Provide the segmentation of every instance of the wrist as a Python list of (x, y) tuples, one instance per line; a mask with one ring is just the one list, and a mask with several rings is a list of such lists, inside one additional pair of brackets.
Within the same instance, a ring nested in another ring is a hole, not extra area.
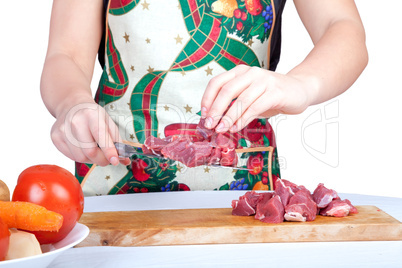
[(300, 86), (300, 90), (302, 90), (303, 94), (304, 95), (306, 99), (305, 98), (306, 105), (307, 107), (319, 103), (319, 94), (321, 86), (321, 79), (317, 76), (312, 74), (302, 73), (293, 72), (293, 70), (286, 74), (296, 80)]

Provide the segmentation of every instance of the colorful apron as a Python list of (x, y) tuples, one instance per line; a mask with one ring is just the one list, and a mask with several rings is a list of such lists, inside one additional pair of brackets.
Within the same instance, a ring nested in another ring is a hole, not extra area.
[[(96, 101), (103, 106), (119, 128), (120, 134), (124, 140), (143, 143), (148, 136), (163, 137), (180, 134), (192, 134), (200, 119), (200, 102), (207, 84), (211, 78), (240, 64), (270, 69), (274, 69), (279, 58), (278, 49), (279, 35), (272, 41), (272, 32), (280, 34), (280, 30), (274, 30), (284, 3), (280, 1), (262, 0), (175, 0), (111, 0), (107, 9), (106, 29), (104, 38), (105, 42), (104, 69), (96, 96)], [(273, 189), (274, 182), (280, 176), (274, 132), (267, 119), (256, 119), (244, 130), (230, 136), (241, 147), (248, 147), (254, 145), (269, 147), (266, 152), (238, 153), (239, 165), (249, 170), (242, 170), (204, 166), (189, 168), (179, 162), (133, 156), (131, 165), (108, 166), (102, 167), (88, 164), (76, 163), (76, 175), (81, 184), (85, 195), (97, 195), (163, 191), (198, 190), (262, 190)], [(271, 59), (273, 54), (271, 49), (276, 49), (275, 59)], [(280, 4), (280, 10), (275, 6)]]

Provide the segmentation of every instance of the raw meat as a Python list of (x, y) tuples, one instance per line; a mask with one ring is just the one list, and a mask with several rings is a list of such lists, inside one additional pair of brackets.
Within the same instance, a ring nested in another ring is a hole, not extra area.
[(326, 188), (323, 183), (319, 183), (319, 184), (313, 193), (313, 200), (317, 203), (317, 207), (320, 208), (324, 208), (334, 199), (339, 199), (339, 197), (336, 191), (331, 189)]
[(199, 123), (196, 128), (196, 135), (198, 136), (202, 139), (207, 140), (211, 138), (211, 137), (215, 132), (211, 129), (207, 129), (205, 126), (205, 118), (201, 118)]
[(288, 221), (311, 221), (315, 220), (317, 212), (317, 206), (311, 197), (311, 193), (301, 190), (297, 191), (290, 199), (288, 204), (285, 208), (285, 213), (284, 218)]
[[(264, 222), (271, 223), (279, 223), (285, 221), (315, 221), (316, 215), (340, 217), (346, 216), (352, 213), (358, 213), (357, 209), (354, 207), (348, 199), (341, 200), (335, 190), (327, 189), (321, 182), (312, 194), (308, 189), (301, 185), (297, 185), (287, 180), (278, 179), (275, 184), (275, 192), (265, 192), (259, 193), (252, 191), (247, 192), (237, 200), (232, 201), (232, 215), (248, 216), (255, 214), (255, 218)], [(322, 208), (318, 208), (317, 201), (321, 204)]]
[(281, 201), (284, 206), (286, 206), (288, 203), (290, 198), (295, 194), (289, 185), (287, 187), (282, 179), (278, 179), (275, 183), (275, 193), (280, 196)]
[(284, 207), (281, 201), (281, 199), (279, 195), (275, 195), (271, 198), (268, 198), (268, 196), (263, 198), (258, 202), (257, 207), (255, 218), (263, 222), (268, 223), (280, 223), (284, 221)]
[(222, 149), (221, 150), (221, 154), (220, 165), (225, 166), (236, 166), (237, 162), (237, 155), (234, 148), (224, 148)]
[(350, 200), (346, 199), (342, 200), (349, 204), (350, 208), (350, 214), (357, 214), (358, 212), (357, 208), (352, 205)]
[(343, 217), (347, 216), (351, 213), (358, 213), (357, 209), (352, 205), (348, 199), (343, 200), (337, 199), (335, 199), (328, 204), (328, 206), (323, 209), (320, 210), (320, 215), (324, 216)]
[(189, 167), (193, 167), (203, 165), (219, 164), (223, 166), (236, 166), (238, 159), (235, 149), (236, 145), (235, 142), (228, 137), (221, 133), (217, 133), (204, 127), (205, 118), (201, 120), (197, 127), (194, 135), (173, 135), (162, 139), (150, 136), (145, 141), (143, 147), (143, 153), (161, 156), (181, 162)]
[(161, 150), (167, 145), (171, 142), (171, 138), (167, 139), (160, 139), (152, 136), (145, 140), (143, 147), (143, 152), (147, 154), (152, 154), (161, 155)]
[(263, 198), (264, 198), (268, 199), (272, 197), (274, 193), (272, 192), (266, 192), (260, 193), (253, 191), (248, 191), (250, 192), (246, 192), (244, 196), (248, 199), (249, 204), (255, 209), (256, 209), (258, 202)]
[(249, 216), (255, 214), (255, 209), (253, 209), (244, 197), (240, 197), (239, 200), (233, 200), (232, 203), (232, 215), (241, 216)]
[[(239, 200), (233, 200), (232, 203), (232, 215), (242, 216), (246, 216), (253, 215), (256, 213), (256, 207), (258, 202), (262, 197), (265, 194), (261, 194), (253, 191), (249, 191), (251, 192), (246, 192), (246, 194), (242, 196), (239, 197)], [(271, 194), (272, 197), (272, 193), (268, 193)]]

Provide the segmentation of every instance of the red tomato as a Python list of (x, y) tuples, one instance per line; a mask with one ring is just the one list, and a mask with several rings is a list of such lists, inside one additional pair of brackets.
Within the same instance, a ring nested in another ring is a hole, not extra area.
[(9, 241), (10, 233), (8, 227), (3, 221), (0, 217), (0, 261), (3, 261), (5, 258), (8, 251), (9, 245)]
[(72, 230), (83, 213), (84, 201), (84, 196), (80, 184), (73, 174), (61, 167), (54, 165), (37, 165), (25, 169), (20, 175), (18, 179), (17, 184), (14, 190), (12, 200), (15, 201), (25, 201), (34, 203), (43, 206), (49, 210), (59, 213), (63, 216), (63, 224), (61, 228), (58, 232), (39, 231), (34, 233), (41, 244), (55, 243), (63, 239)]

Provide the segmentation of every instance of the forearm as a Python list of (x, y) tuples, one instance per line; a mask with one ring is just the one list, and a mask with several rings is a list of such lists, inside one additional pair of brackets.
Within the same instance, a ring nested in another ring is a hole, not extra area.
[(61, 53), (56, 53), (47, 57), (45, 63), (41, 79), (41, 92), (42, 98), (47, 108), (52, 115), (57, 118), (61, 114), (67, 111), (79, 103), (93, 102), (93, 99), (90, 87), (92, 72), (87, 71), (87, 73), (81, 69), (71, 56)]
[(339, 95), (348, 89), (355, 81), (367, 65), (368, 57), (365, 41), (364, 31), (361, 26), (352, 21), (339, 21), (331, 25), (319, 41), (315, 45), (304, 61), (289, 72), (288, 74), (302, 81), (309, 98), (309, 105), (317, 104), (328, 100)]

